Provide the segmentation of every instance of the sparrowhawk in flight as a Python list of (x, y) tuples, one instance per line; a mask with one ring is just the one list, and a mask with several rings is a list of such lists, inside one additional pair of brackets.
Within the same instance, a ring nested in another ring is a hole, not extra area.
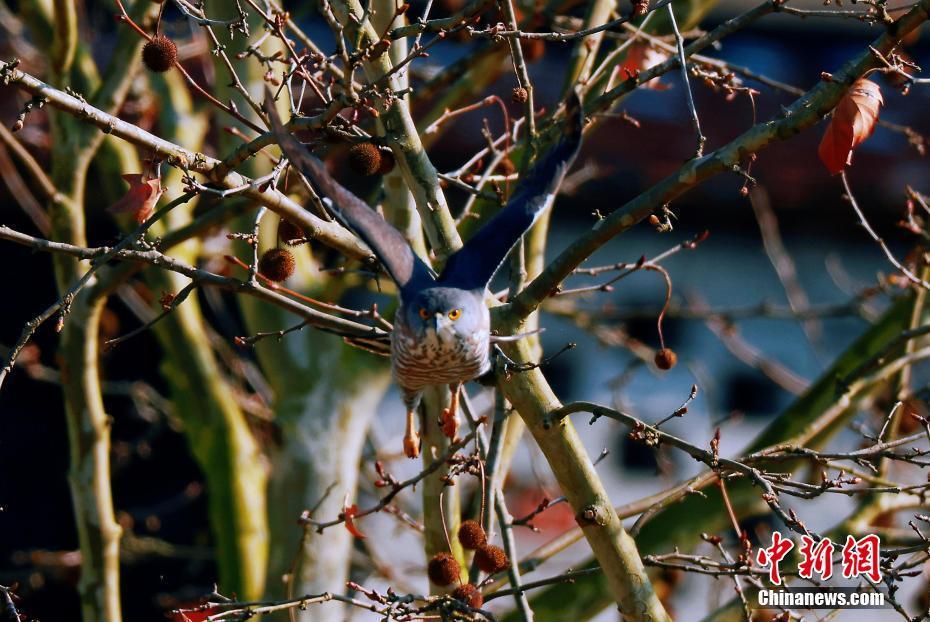
[(419, 436), (415, 424), (415, 413), (425, 387), (448, 384), (452, 391), (452, 405), (443, 414), (441, 424), (445, 434), (454, 439), (458, 427), (457, 404), (460, 385), (491, 370), (491, 348), (490, 315), (486, 300), (488, 284), (511, 250), (544, 210), (550, 206), (566, 173), (579, 151), (583, 121), (583, 109), (577, 93), (571, 92), (566, 104), (566, 121), (557, 144), (540, 158), (522, 179), (504, 208), (497, 213), (458, 250), (449, 256), (444, 268), (438, 276), (418, 257), (401, 233), (364, 202), (333, 179), (322, 162), (284, 128), (269, 96), (266, 106), (276, 138), (285, 156), (327, 202), (335, 217), (368, 245), (397, 286), (400, 298), (391, 333), (391, 359), (393, 375), (402, 392), (407, 411), (404, 451), (409, 458), (419, 455)]

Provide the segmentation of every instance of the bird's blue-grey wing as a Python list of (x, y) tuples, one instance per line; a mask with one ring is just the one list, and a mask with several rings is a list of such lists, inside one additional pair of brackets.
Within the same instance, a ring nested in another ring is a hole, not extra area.
[(562, 137), (557, 145), (539, 159), (520, 183), (506, 206), (471, 237), (464, 246), (449, 258), (439, 280), (444, 285), (466, 289), (482, 289), (487, 286), (511, 249), (553, 200), (566, 173), (572, 164), (580, 148), (583, 119), (583, 108), (577, 93), (573, 92), (566, 103), (566, 122)]
[(285, 156), (314, 187), (324, 197), (328, 198), (332, 212), (341, 223), (359, 236), (373, 252), (402, 292), (421, 289), (435, 282), (430, 270), (414, 252), (401, 233), (387, 222), (363, 201), (336, 181), (329, 173), (322, 162), (284, 128), (270, 97), (266, 97), (266, 106), (276, 139)]

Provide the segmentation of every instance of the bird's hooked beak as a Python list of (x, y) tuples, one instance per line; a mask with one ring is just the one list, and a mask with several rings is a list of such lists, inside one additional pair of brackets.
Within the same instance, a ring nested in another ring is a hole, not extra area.
[(427, 322), (426, 326), (428, 333), (431, 333), (443, 340), (448, 340), (452, 335), (452, 322), (445, 313), (437, 312)]

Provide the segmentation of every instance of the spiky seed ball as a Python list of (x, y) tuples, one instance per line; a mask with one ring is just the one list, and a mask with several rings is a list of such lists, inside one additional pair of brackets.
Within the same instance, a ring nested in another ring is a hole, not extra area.
[(505, 569), (509, 564), (509, 560), (505, 552), (500, 547), (486, 544), (485, 546), (478, 548), (475, 554), (474, 559), (477, 566), (483, 571), (489, 574), (493, 574)]
[(464, 603), (470, 607), (476, 609), (481, 607), (483, 603), (483, 596), (476, 586), (470, 583), (466, 583), (455, 589), (452, 594), (454, 598)]
[(286, 249), (275, 248), (267, 251), (260, 257), (258, 269), (260, 273), (269, 279), (275, 282), (283, 282), (294, 273), (296, 263), (293, 255)]
[(305, 231), (299, 226), (285, 219), (280, 219), (277, 232), (280, 241), (290, 246), (296, 246), (305, 243), (307, 237)]
[(528, 91), (523, 87), (514, 87), (512, 94), (512, 99), (514, 103), (525, 103), (528, 99)]
[(668, 370), (674, 367), (677, 362), (677, 356), (675, 352), (668, 348), (662, 348), (656, 352), (654, 362), (657, 367), (662, 370)]
[(438, 586), (447, 586), (459, 580), (460, 576), (460, 567), (458, 561), (449, 553), (442, 552), (435, 555), (428, 563), (427, 573), (431, 581)]
[(367, 176), (372, 175), (378, 172), (381, 165), (382, 156), (380, 151), (377, 146), (370, 142), (362, 142), (354, 145), (349, 151), (349, 163), (352, 169), (358, 174)]
[(147, 68), (156, 73), (162, 73), (167, 71), (173, 67), (178, 58), (178, 54), (177, 47), (173, 41), (163, 35), (159, 35), (154, 38), (143, 46), (142, 55), (143, 62)]
[(474, 520), (464, 520), (459, 527), (458, 536), (459, 541), (465, 549), (473, 550), (481, 548), (487, 544), (487, 536), (481, 524)]
[(388, 148), (380, 151), (381, 160), (378, 171), (377, 171), (379, 175), (385, 175), (389, 173), (394, 169), (396, 162), (394, 155)]

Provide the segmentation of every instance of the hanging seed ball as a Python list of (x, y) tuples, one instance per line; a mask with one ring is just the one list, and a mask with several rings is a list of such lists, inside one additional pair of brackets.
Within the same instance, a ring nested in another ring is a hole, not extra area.
[(512, 99), (514, 103), (525, 103), (528, 99), (528, 91), (523, 87), (515, 87), (512, 92)]
[(142, 52), (142, 56), (143, 62), (148, 69), (157, 73), (162, 73), (167, 71), (173, 67), (178, 58), (177, 48), (174, 42), (170, 39), (160, 34), (144, 45)]
[(464, 520), (459, 527), (458, 536), (459, 541), (465, 549), (473, 550), (481, 548), (487, 544), (487, 536), (481, 524), (474, 520)]
[(483, 571), (489, 574), (493, 574), (505, 569), (509, 564), (509, 560), (502, 548), (492, 545), (486, 545), (477, 549), (474, 559), (477, 566)]
[(439, 586), (447, 586), (459, 580), (460, 576), (460, 566), (456, 559), (449, 553), (442, 552), (435, 555), (428, 563), (427, 573), (431, 582)]
[(382, 158), (381, 153), (377, 146), (370, 142), (365, 142), (356, 144), (349, 149), (349, 163), (352, 169), (358, 174), (367, 176), (372, 175), (378, 172), (380, 168)]
[(476, 586), (470, 583), (466, 583), (455, 589), (452, 594), (454, 598), (464, 603), (470, 607), (476, 609), (481, 607), (483, 603), (483, 596)]
[(293, 274), (295, 270), (295, 260), (293, 255), (286, 249), (275, 248), (267, 251), (262, 255), (259, 261), (259, 272), (269, 279), (275, 282), (283, 282)]
[(394, 169), (396, 162), (394, 155), (390, 149), (385, 149), (380, 151), (380, 164), (377, 173), (380, 175), (385, 175), (389, 173)]
[(668, 370), (674, 367), (677, 362), (677, 356), (674, 351), (669, 348), (662, 348), (656, 352), (654, 362), (657, 367), (662, 370)]
[(306, 242), (307, 235), (301, 227), (285, 219), (280, 219), (277, 232), (280, 241), (290, 246), (297, 246)]

